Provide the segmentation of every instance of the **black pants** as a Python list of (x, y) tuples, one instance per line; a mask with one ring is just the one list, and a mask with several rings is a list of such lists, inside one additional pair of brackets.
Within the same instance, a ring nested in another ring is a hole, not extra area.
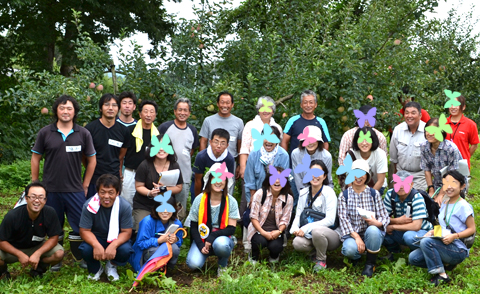
[(283, 251), (283, 233), (276, 239), (272, 240), (268, 240), (263, 236), (261, 234), (255, 233), (251, 240), (252, 256), (253, 260), (258, 260), (260, 255), (261, 250), (264, 248), (268, 248), (270, 254), (269, 256), (274, 259), (278, 258), (279, 254)]

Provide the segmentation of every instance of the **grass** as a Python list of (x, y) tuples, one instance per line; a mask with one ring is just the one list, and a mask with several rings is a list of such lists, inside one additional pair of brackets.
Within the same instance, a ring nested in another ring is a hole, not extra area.
[[(397, 261), (393, 263), (386, 260), (379, 262), (373, 278), (367, 279), (360, 275), (363, 268), (363, 261), (356, 268), (343, 258), (339, 249), (328, 253), (328, 269), (317, 274), (312, 271), (313, 265), (306, 255), (293, 250), (290, 240), (280, 259), (280, 263), (272, 265), (266, 262), (268, 252), (264, 251), (262, 262), (254, 266), (248, 262), (241, 245), (237, 245), (230, 259), (228, 270), (221, 278), (217, 278), (217, 267), (215, 257), (210, 257), (202, 271), (191, 271), (184, 265), (189, 246), (189, 240), (185, 240), (176, 269), (167, 273), (167, 278), (148, 277), (148, 281), (134, 290), (141, 293), (295, 293), (477, 293), (480, 286), (480, 242), (478, 236), (469, 257), (450, 274), (453, 280), (451, 284), (435, 288), (427, 282), (430, 276), (425, 269), (407, 266), (408, 250), (396, 255)], [(9, 281), (0, 281), (0, 293), (126, 293), (131, 289), (132, 281), (128, 274), (129, 266), (119, 268), (120, 280), (116, 282), (109, 282), (104, 276), (100, 282), (92, 282), (86, 279), (87, 272), (74, 264), (67, 243), (64, 265), (59, 273), (46, 273), (42, 279), (30, 279), (27, 269), (21, 269), (18, 263), (9, 267), (13, 279)], [(480, 170), (473, 168), (480, 164), (480, 151), (472, 159), (472, 178), (468, 200), (474, 207), (477, 232), (480, 226)], [(18, 194), (10, 190), (0, 193), (0, 220), (16, 201)], [(236, 238), (240, 239), (240, 230), (237, 229)], [(379, 255), (385, 255), (384, 251)]]

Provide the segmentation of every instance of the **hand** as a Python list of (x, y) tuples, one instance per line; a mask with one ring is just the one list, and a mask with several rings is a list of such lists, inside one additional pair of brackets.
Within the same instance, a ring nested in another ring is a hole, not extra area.
[(276, 230), (271, 232), (273, 240), (278, 239), (281, 234), (279, 230)]
[(305, 233), (300, 229), (293, 234), (297, 233), (295, 234), (297, 235), (295, 236), (304, 237)]
[[(240, 167), (239, 164), (236, 168), (235, 173), (235, 179), (239, 179), (240, 175)], [(242, 177), (243, 179), (243, 174)]]
[(22, 267), (26, 267), (29, 263), (29, 256), (22, 252), (21, 253), (21, 254), (18, 258), (19, 262), (21, 263)]
[(158, 244), (161, 244), (167, 242), (167, 238), (168, 238), (167, 234), (163, 234), (165, 235), (161, 235), (157, 240)]
[(372, 225), (380, 228), (381, 226), (382, 228), (383, 224), (374, 218), (372, 214), (371, 218), (367, 219), (365, 219), (365, 222), (370, 226)]
[(86, 197), (88, 193), (88, 190), (89, 184), (85, 185), (87, 184), (83, 183), (83, 187), (85, 196)]
[(434, 194), (434, 189), (429, 189), (428, 193), (431, 198)]
[(39, 262), (40, 260), (40, 255), (36, 252), (34, 252), (29, 258), (28, 264), (29, 263), (31, 265), (34, 270), (36, 270)]
[(443, 197), (445, 195), (441, 194), (443, 195), (438, 194), (435, 198), (434, 200), (441, 208)]
[(413, 222), (413, 221), (411, 217), (407, 217), (404, 215), (398, 218), (396, 218), (397, 222), (400, 224), (408, 224)]
[(449, 245), (451, 243), (455, 240), (457, 235), (455, 234), (450, 234), (442, 238), (442, 240), (445, 245)]
[(363, 240), (359, 237), (355, 239), (355, 241), (357, 245), (357, 249), (360, 254), (364, 254), (363, 253), (365, 250), (365, 245), (363, 241)]
[(432, 230), (428, 232), (423, 236), (428, 237), (433, 236), (434, 235), (434, 231)]
[(167, 237), (167, 242), (171, 244), (175, 243), (177, 242), (177, 238), (176, 235), (169, 233)]
[(202, 248), (201, 252), (204, 254), (209, 254), (210, 249), (211, 247), (211, 243), (209, 242), (205, 242), (205, 246)]
[(93, 256), (95, 260), (105, 260), (105, 249), (99, 244), (93, 248)]
[(394, 229), (393, 230), (393, 225), (388, 225), (386, 229), (386, 233), (390, 235), (393, 233)]
[(158, 184), (154, 182), (152, 182), (152, 183), (154, 187), (154, 188), (150, 190), (149, 196), (152, 197), (153, 197), (157, 196), (160, 192), (160, 187), (163, 185), (159, 184)]
[(268, 240), (273, 240), (272, 237), (271, 232), (270, 232), (262, 231), (264, 232), (259, 233)]
[(104, 259), (107, 260), (113, 260), (115, 258), (116, 254), (117, 248), (111, 244), (105, 249)]

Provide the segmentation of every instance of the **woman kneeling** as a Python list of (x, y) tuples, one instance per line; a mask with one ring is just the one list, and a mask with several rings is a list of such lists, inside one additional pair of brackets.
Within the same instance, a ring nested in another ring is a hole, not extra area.
[[(472, 207), (466, 200), (461, 198), (461, 192), (465, 187), (465, 179), (463, 175), (457, 171), (449, 171), (443, 178), (443, 189), (448, 198), (441, 206), (438, 218), (442, 231), (443, 239), (425, 238), (420, 241), (420, 248), (410, 253), (409, 257), (409, 261), (411, 265), (427, 268), (429, 273), (435, 276), (430, 280), (433, 284), (438, 285), (443, 282), (447, 283), (451, 280), (445, 272), (446, 269), (451, 270), (469, 256), (469, 249), (461, 239), (473, 236), (475, 232), (474, 212)], [(433, 230), (424, 236), (433, 236)]]

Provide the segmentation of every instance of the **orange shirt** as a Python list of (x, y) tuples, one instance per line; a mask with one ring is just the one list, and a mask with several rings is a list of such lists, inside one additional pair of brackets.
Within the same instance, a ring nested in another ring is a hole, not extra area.
[(447, 122), (452, 128), (452, 134), (447, 134), (446, 139), (452, 141), (456, 144), (462, 155), (463, 159), (467, 159), (469, 167), (470, 169), (470, 158), (471, 156), (469, 151), (470, 145), (475, 145), (480, 142), (478, 134), (477, 126), (475, 122), (462, 115), (460, 121), (455, 124), (451, 122), (451, 116), (447, 117)]

